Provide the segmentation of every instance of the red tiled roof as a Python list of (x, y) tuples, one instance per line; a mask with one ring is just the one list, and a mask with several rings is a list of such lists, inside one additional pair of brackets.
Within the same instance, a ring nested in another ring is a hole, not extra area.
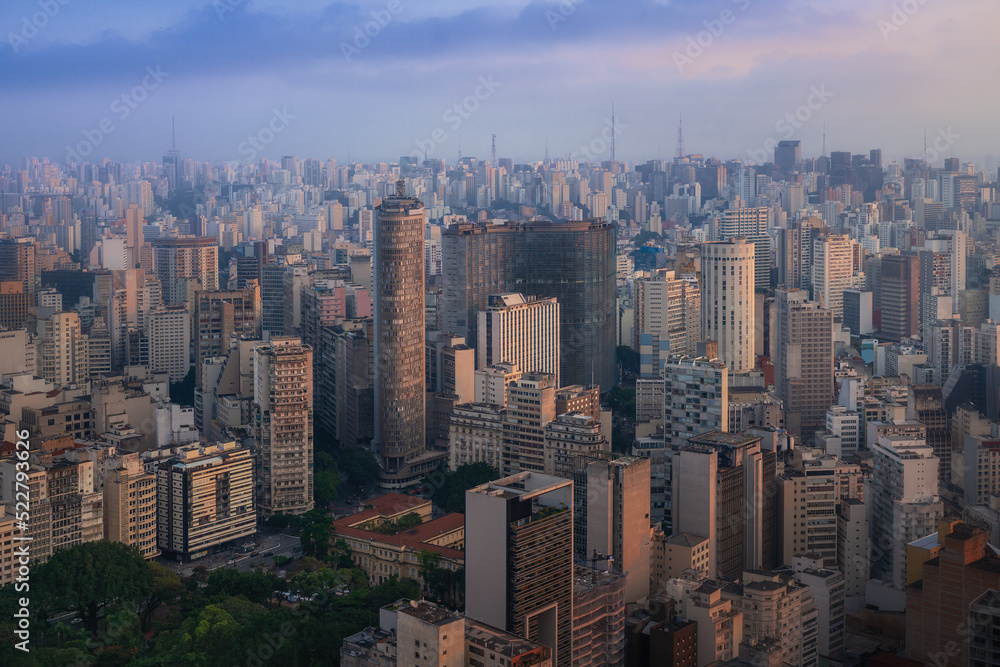
[(335, 536), (345, 536), (384, 544), (388, 546), (411, 548), (415, 550), (425, 550), (451, 559), (464, 560), (464, 551), (430, 544), (424, 541), (455, 530), (464, 525), (464, 514), (452, 513), (440, 518), (426, 522), (410, 530), (394, 535), (385, 535), (370, 531), (352, 527), (346, 524), (355, 523), (356, 515), (335, 522)]

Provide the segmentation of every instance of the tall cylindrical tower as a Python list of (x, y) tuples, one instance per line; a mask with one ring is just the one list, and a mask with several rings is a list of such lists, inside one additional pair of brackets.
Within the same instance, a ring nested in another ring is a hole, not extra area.
[(425, 452), (425, 321), (424, 206), (418, 199), (406, 197), (400, 181), (395, 197), (387, 197), (377, 211), (374, 239), (375, 331), (375, 441), (385, 482), (405, 483), (407, 462)]

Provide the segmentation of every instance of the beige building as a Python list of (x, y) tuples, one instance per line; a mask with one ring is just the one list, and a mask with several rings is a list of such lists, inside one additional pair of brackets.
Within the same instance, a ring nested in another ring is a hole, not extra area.
[(190, 445), (148, 452), (143, 460), (156, 465), (157, 485), (157, 541), (161, 551), (179, 560), (188, 561), (206, 556), (213, 550), (256, 534), (257, 516), (255, 509), (254, 462), (252, 451), (239, 447), (234, 441), (212, 445)]
[(734, 608), (742, 612), (744, 637), (773, 638), (781, 645), (786, 663), (803, 667), (817, 667), (819, 663), (818, 644), (818, 612), (809, 588), (781, 575), (758, 571), (743, 573), (742, 583), (731, 584), (722, 589), (723, 597), (731, 599)]
[(683, 533), (666, 536), (661, 530), (655, 529), (652, 540), (650, 575), (651, 579), (651, 592), (658, 592), (667, 580), (690, 576), (700, 579), (708, 578), (711, 541), (709, 538)]
[[(359, 513), (335, 521), (334, 528), (338, 539), (344, 539), (350, 548), (353, 562), (367, 574), (372, 585), (382, 583), (393, 576), (414, 580), (423, 585), (423, 574), (419, 557), (421, 552), (430, 552), (438, 557), (437, 567), (459, 571), (464, 565), (464, 516), (453, 513), (432, 521), (430, 501), (402, 494), (390, 493), (367, 501)], [(409, 514), (416, 514), (422, 523), (413, 529), (389, 535), (373, 530), (380, 526), (398, 521)]]
[(853, 258), (855, 242), (849, 239), (847, 235), (827, 235), (813, 240), (812, 282), (814, 297), (821, 307), (831, 310), (836, 318), (843, 318), (843, 292), (851, 287), (854, 270)]
[(555, 402), (556, 389), (554, 376), (542, 374), (524, 374), (518, 381), (507, 386), (507, 411), (504, 427), (503, 475), (530, 471), (542, 473), (545, 469), (545, 426), (556, 417)]
[(546, 425), (544, 431), (544, 474), (571, 479), (575, 470), (577, 458), (611, 451), (611, 444), (602, 434), (600, 421), (586, 414), (571, 413), (559, 415)]
[(218, 240), (211, 237), (192, 237), (188, 238), (160, 238), (152, 240), (156, 276), (161, 281), (164, 302), (169, 305), (179, 305), (191, 300), (191, 296), (198, 290), (215, 290), (219, 289), (218, 276)]
[(520, 379), (522, 372), (515, 364), (501, 363), (475, 371), (475, 402), (493, 404), (506, 408), (506, 389), (509, 384)]
[(16, 527), (16, 515), (11, 511), (6, 511), (5, 506), (0, 505), (0, 586), (5, 586), (14, 583), (15, 578), (19, 576), (21, 564), (19, 555), (15, 550), (26, 543), (19, 541), (15, 542), (14, 537), (22, 535), (22, 531)]
[(157, 487), (155, 474), (145, 472), (138, 455), (127, 455), (122, 457), (119, 465), (106, 473), (103, 492), (104, 506), (104, 536), (105, 540), (121, 542), (137, 547), (146, 559), (155, 558), (160, 552), (157, 543)]
[(36, 359), (37, 370), (40, 376), (60, 387), (85, 381), (89, 376), (89, 350), (86, 336), (82, 332), (79, 314), (72, 312), (59, 312), (37, 322), (39, 332)]
[(620, 573), (596, 570), (586, 566), (574, 566), (573, 624), (573, 666), (625, 665), (625, 653), (626, 577)]
[(499, 405), (486, 403), (469, 403), (454, 406), (449, 422), (449, 468), (454, 470), (463, 465), (475, 463), (486, 463), (499, 472), (502, 466), (503, 444), (503, 424), (506, 412)]
[(698, 667), (704, 667), (735, 658), (739, 656), (739, 647), (744, 637), (743, 613), (734, 603), (732, 599), (723, 597), (722, 590), (713, 584), (706, 582), (696, 589), (687, 602), (686, 608), (687, 618), (697, 624), (698, 651)]
[(258, 281), (251, 280), (243, 290), (201, 291), (196, 292), (194, 300), (194, 325), (191, 332), (195, 340), (195, 349), (196, 379), (200, 384), (204, 363), (208, 358), (227, 354), (232, 334), (258, 340), (261, 332), (261, 294)]
[(447, 667), (552, 667), (552, 649), (463, 616), (427, 601), (413, 601), (403, 599), (380, 609), (380, 623), (378, 627), (370, 627), (345, 639), (340, 651), (340, 664), (344, 667), (394, 667), (401, 664), (410, 667), (425, 667), (432, 665)]
[(302, 514), (314, 508), (313, 489), (313, 350), (294, 337), (275, 337), (268, 344), (255, 347), (253, 356), (254, 364), (253, 429), (257, 450), (257, 484), (259, 492), (258, 509), (264, 519), (276, 513)]

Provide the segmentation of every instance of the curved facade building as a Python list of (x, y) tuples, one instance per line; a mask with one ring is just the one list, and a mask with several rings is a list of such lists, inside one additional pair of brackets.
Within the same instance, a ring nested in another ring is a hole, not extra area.
[(443, 290), (444, 330), (468, 340), (478, 340), (478, 312), (487, 310), (489, 296), (510, 292), (556, 299), (560, 306), (560, 378), (563, 385), (590, 385), (592, 380), (605, 392), (614, 386), (616, 378), (616, 238), (614, 225), (597, 219), (587, 221), (565, 222), (531, 221), (496, 225), (465, 223), (453, 225), (442, 233), (444, 284)]
[(375, 384), (375, 443), (384, 476), (391, 477), (406, 473), (409, 463), (425, 452), (425, 323), (424, 205), (417, 199), (404, 197), (401, 191), (396, 197), (386, 198), (377, 210), (374, 239), (374, 274), (375, 297), (374, 312), (376, 373)]

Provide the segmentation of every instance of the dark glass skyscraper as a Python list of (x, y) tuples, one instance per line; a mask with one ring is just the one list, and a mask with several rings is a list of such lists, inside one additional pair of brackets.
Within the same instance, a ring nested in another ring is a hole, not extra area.
[(599, 383), (602, 393), (615, 384), (616, 323), (616, 241), (614, 225), (598, 219), (556, 223), (536, 221), (490, 225), (463, 223), (453, 225), (442, 233), (442, 246), (444, 275), (443, 302), (445, 331), (476, 341), (478, 312), (487, 310), (489, 295), (512, 292), (544, 297), (555, 297), (560, 305), (560, 348), (562, 385)]

